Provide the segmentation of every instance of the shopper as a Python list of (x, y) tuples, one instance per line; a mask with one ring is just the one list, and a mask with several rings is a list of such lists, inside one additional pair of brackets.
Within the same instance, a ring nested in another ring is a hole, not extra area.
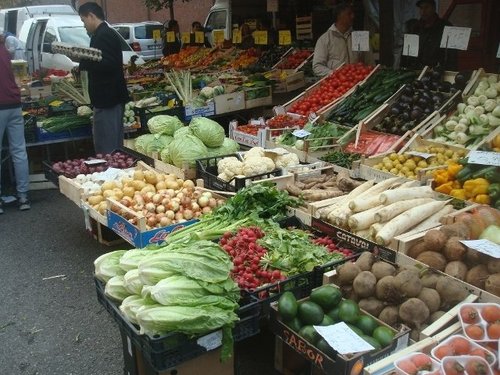
[[(177, 20), (172, 19), (167, 21), (164, 28), (163, 43), (163, 47), (162, 51), (164, 56), (169, 56), (167, 55), (175, 54), (179, 52), (181, 47), (181, 42), (179, 36), (179, 26)], [(172, 42), (167, 42), (167, 32), (173, 32), (175, 36), (175, 40)]]
[[(29, 181), (29, 171), (25, 140), (24, 135), (24, 122), (21, 110), (21, 103), (20, 90), (15, 81), (11, 66), (10, 55), (6, 47), (4, 35), (0, 35), (0, 76), (0, 154), (4, 133), (7, 133), (10, 154), (14, 165), (18, 202), (20, 210), (29, 210), (31, 207), (28, 197)], [(0, 197), (0, 214), (4, 213), (2, 200)], [(0, 171), (0, 189), (1, 187), (1, 169)]]
[(22, 42), (17, 38), (16, 39), (15, 35), (9, 32), (5, 32), (5, 41), (4, 43), (10, 55), (10, 59), (13, 60), (26, 60), (25, 55), (24, 46)]
[(315, 75), (320, 76), (324, 76), (328, 75), (339, 66), (343, 63), (356, 63), (360, 58), (362, 54), (352, 51), (351, 32), (354, 19), (354, 12), (351, 4), (346, 2), (338, 4), (334, 9), (333, 16), (335, 23), (321, 36), (316, 43), (313, 59), (313, 70)]
[(251, 48), (255, 46), (254, 38), (251, 30), (249, 25), (247, 23), (243, 23), (240, 28), (242, 41), (240, 47), (242, 49), (246, 49), (244, 50)]
[(196, 43), (195, 33), (198, 32), (202, 32), (204, 33), (204, 29), (200, 22), (196, 21), (192, 22), (192, 27), (190, 35), (190, 44), (193, 45), (202, 45), (208, 48), (212, 47), (211, 46), (210, 42), (208, 40), (204, 34), (204, 41), (203, 43)]
[(87, 30), (91, 36), (90, 46), (102, 50), (102, 61), (81, 60), (80, 64), (80, 70), (87, 71), (89, 80), (89, 91), (91, 102), (94, 108), (93, 115), (93, 134), (95, 153), (107, 154), (123, 146), (123, 121), (124, 105), (129, 99), (123, 69), (121, 43), (117, 33), (112, 30), (104, 20), (104, 14), (102, 9), (96, 2), (88, 2), (79, 7), (79, 14)]
[(452, 26), (449, 22), (440, 18), (436, 12), (436, 4), (434, 0), (418, 0), (416, 4), (420, 11), (420, 19), (412, 33), (419, 34), (419, 49), (418, 58), (411, 60), (411, 68), (422, 68), (427, 65), (433, 67), (440, 66), (445, 69), (450, 70), (455, 70), (456, 66), (457, 54), (456, 50), (440, 48), (441, 40), (445, 26)]

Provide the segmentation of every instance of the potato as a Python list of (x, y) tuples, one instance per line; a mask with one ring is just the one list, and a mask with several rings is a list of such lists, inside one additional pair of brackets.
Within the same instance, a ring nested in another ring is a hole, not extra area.
[(401, 320), (410, 326), (410, 327), (420, 329), (421, 325), (426, 322), (430, 315), (429, 309), (423, 301), (417, 298), (411, 298), (400, 305), (399, 310), (399, 316)]
[(368, 297), (370, 298), (361, 299), (358, 304), (359, 308), (363, 310), (374, 316), (379, 316), (379, 315), (384, 308), (385, 306), (383, 302), (374, 297)]
[(487, 264), (487, 268), (489, 273), (491, 274), (500, 273), (500, 259), (496, 259), (492, 257), (488, 263)]
[(375, 276), (377, 280), (381, 280), (383, 277), (387, 276), (391, 276), (395, 274), (396, 270), (394, 266), (386, 262), (380, 261), (378, 261), (373, 264), (371, 271)]
[(396, 287), (394, 283), (394, 276), (385, 276), (377, 282), (376, 289), (376, 295), (378, 299), (390, 303), (399, 303), (402, 299), (402, 295)]
[(412, 258), (416, 259), (420, 254), (428, 250), (427, 245), (424, 241), (421, 241), (417, 243), (408, 250), (406, 254), (407, 255)]
[(442, 271), (445, 269), (447, 263), (445, 258), (441, 253), (430, 251), (426, 251), (422, 253), (415, 259), (427, 265), (432, 268)]
[(443, 248), (448, 239), (445, 233), (437, 229), (432, 229), (428, 231), (427, 231), (423, 238), (427, 248), (427, 250), (431, 251), (440, 252)]
[(458, 261), (453, 261), (449, 263), (448, 263), (444, 271), (447, 274), (460, 280), (465, 280), (465, 279), (468, 269), (464, 262)]
[(400, 320), (399, 315), (399, 310), (398, 306), (386, 306), (381, 312), (378, 318), (385, 323), (389, 325), (394, 327)]
[(468, 226), (464, 223), (462, 222), (456, 222), (453, 224), (440, 226), (439, 230), (442, 232), (449, 238), (452, 237), (458, 237), (462, 239), (468, 239), (470, 236), (470, 230)]
[(158, 181), (156, 173), (148, 170), (144, 172), (144, 179), (147, 183), (155, 185)]
[(96, 205), (100, 204), (104, 199), (105, 198), (101, 195), (92, 195), (94, 196), (89, 196), (87, 200), (88, 200), (89, 204), (93, 206)]
[(359, 267), (355, 264), (352, 262), (348, 261), (342, 265), (337, 268), (338, 278), (339, 284), (342, 285), (350, 285), (356, 277), (361, 271)]
[(370, 271), (375, 259), (373, 254), (370, 252), (364, 251), (356, 261), (355, 263), (361, 270), (362, 271)]
[(438, 274), (430, 270), (426, 270), (426, 271), (421, 277), (421, 282), (423, 287), (425, 287), (435, 289), (438, 280), (441, 276)]
[(369, 271), (361, 271), (355, 278), (353, 282), (353, 287), (356, 295), (362, 298), (372, 296), (375, 292), (377, 281), (376, 277)]
[(486, 265), (482, 264), (475, 266), (468, 271), (465, 278), (465, 281), (470, 284), (482, 289), (485, 289), (485, 283), (489, 275), (489, 273)]
[(112, 190), (117, 187), (114, 181), (105, 181), (101, 186), (101, 190), (103, 191), (108, 190)]
[(465, 259), (466, 264), (471, 268), (479, 264), (488, 264), (491, 258), (487, 255), (470, 248), (467, 248)]
[(489, 275), (485, 283), (485, 290), (488, 292), (500, 297), (500, 273), (497, 273)]
[(410, 270), (404, 270), (397, 274), (394, 278), (394, 286), (396, 287), (403, 297), (414, 297), (418, 296), (422, 289), (422, 285), (417, 272)]
[(131, 186), (126, 186), (121, 190), (123, 191), (123, 195), (129, 197), (133, 197), (135, 192), (135, 189)]
[(441, 305), (441, 300), (438, 292), (434, 289), (426, 288), (422, 288), (421, 292), (420, 293), (417, 298), (424, 302), (425, 304), (428, 308), (431, 314), (439, 310), (439, 309)]
[(467, 252), (467, 248), (460, 242), (461, 238), (457, 237), (450, 237), (446, 243), (443, 250), (444, 255), (448, 261), (456, 261), (463, 260)]
[(462, 301), (470, 294), (465, 287), (461, 282), (448, 278), (444, 277), (440, 277), (436, 285), (436, 290), (439, 294), (444, 308), (448, 308), (453, 306)]
[(142, 170), (136, 169), (133, 174), (133, 179), (137, 181), (144, 181), (144, 174)]

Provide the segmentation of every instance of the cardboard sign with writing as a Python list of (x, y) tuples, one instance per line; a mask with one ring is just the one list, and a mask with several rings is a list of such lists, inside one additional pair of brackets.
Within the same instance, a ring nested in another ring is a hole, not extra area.
[(190, 42), (190, 33), (188, 32), (182, 32), (181, 35), (181, 42), (184, 44), (189, 44)]
[(445, 26), (443, 32), (441, 40), (440, 47), (443, 48), (463, 50), (467, 50), (468, 45), (471, 33), (471, 28), (461, 27)]
[(468, 156), (468, 163), (473, 164), (477, 164), (495, 166), (500, 166), (500, 153), (496, 152), (478, 151), (471, 151)]
[(241, 44), (242, 42), (242, 37), (241, 30), (233, 30), (232, 40), (233, 44)]
[(369, 51), (369, 31), (353, 31), (351, 34), (352, 46), (352, 50), (355, 51)]
[(260, 45), (267, 45), (268, 43), (268, 32), (264, 30), (265, 31), (255, 31), (253, 35), (254, 37), (255, 44)]
[(169, 43), (174, 43), (176, 39), (175, 36), (175, 32), (171, 31), (168, 31), (166, 34), (166, 42)]
[(280, 30), (279, 33), (279, 45), (290, 45), (292, 42), (291, 31), (289, 30)]
[(404, 38), (402, 55), (405, 56), (418, 57), (419, 49), (419, 35), (415, 34), (404, 34)]

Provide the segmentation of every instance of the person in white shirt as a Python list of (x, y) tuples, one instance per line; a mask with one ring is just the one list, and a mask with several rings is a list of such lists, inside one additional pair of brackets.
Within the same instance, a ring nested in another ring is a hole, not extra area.
[(351, 3), (341, 3), (334, 8), (334, 16), (335, 22), (318, 40), (315, 47), (313, 61), (313, 71), (316, 76), (324, 76), (328, 75), (339, 66), (343, 63), (354, 63), (359, 61), (361, 53), (352, 51), (351, 32), (354, 19), (354, 12)]
[(24, 49), (23, 43), (18, 39), (11, 33), (6, 31), (5, 36), (5, 46), (7, 49), (11, 57), (11, 60), (25, 60)]

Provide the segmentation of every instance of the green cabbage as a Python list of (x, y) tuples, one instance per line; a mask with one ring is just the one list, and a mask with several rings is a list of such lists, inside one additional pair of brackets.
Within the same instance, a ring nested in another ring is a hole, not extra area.
[(239, 144), (235, 141), (231, 139), (226, 137), (224, 140), (223, 144), (219, 147), (213, 148), (208, 148), (208, 155), (209, 157), (226, 155), (233, 154), (239, 150)]
[(117, 250), (102, 255), (97, 258), (94, 262), (95, 275), (100, 281), (107, 282), (111, 278), (118, 275), (124, 275), (125, 271), (121, 268), (119, 263), (121, 258), (128, 250)]
[(160, 160), (168, 164), (171, 164), (172, 162), (170, 157), (169, 148), (167, 147), (160, 152)]
[(225, 132), (223, 127), (216, 122), (210, 119), (203, 117), (197, 117), (192, 119), (189, 125), (194, 135), (200, 139), (207, 147), (218, 147), (222, 145), (225, 137)]
[(155, 304), (155, 302), (151, 303), (148, 299), (144, 299), (139, 295), (132, 295), (125, 298), (122, 302), (119, 308), (127, 320), (134, 324), (138, 324), (136, 317), (137, 311), (144, 306), (150, 304)]
[(173, 164), (174, 165), (183, 169), (185, 161), (191, 167), (195, 167), (195, 161), (198, 159), (207, 157), (208, 152), (206, 147), (201, 140), (192, 135), (186, 135), (186, 136), (175, 139), (168, 146), (170, 158)]
[(129, 271), (123, 276), (124, 278), (124, 286), (127, 291), (131, 294), (135, 294), (140, 295), (143, 287), (143, 283), (141, 281), (139, 277), (139, 273), (138, 269), (134, 269)]
[(145, 134), (140, 136), (135, 139), (135, 149), (136, 151), (145, 155), (147, 154), (147, 147), (149, 143), (154, 141), (155, 139), (155, 135), (153, 134)]
[(155, 135), (155, 137), (152, 141), (147, 144), (146, 149), (146, 153), (148, 156), (152, 156), (154, 152), (155, 153), (161, 152), (164, 148), (165, 148), (172, 142), (173, 138), (172, 136), (165, 135), (161, 134), (163, 135)]
[(183, 123), (175, 116), (163, 115), (158, 115), (151, 118), (147, 121), (147, 125), (149, 130), (152, 134), (163, 134), (171, 136), (175, 133), (175, 131), (183, 127)]
[(116, 301), (120, 302), (127, 297), (132, 294), (125, 288), (124, 283), (124, 276), (114, 276), (106, 283), (104, 292), (106, 296)]
[(187, 126), (185, 126), (177, 130), (174, 134), (174, 139), (185, 136), (185, 135), (190, 134), (188, 135), (193, 135), (193, 133), (191, 129)]
[(119, 264), (122, 269), (126, 272), (137, 268), (140, 261), (150, 255), (157, 253), (161, 249), (132, 249), (127, 251), (123, 254), (119, 260)]

